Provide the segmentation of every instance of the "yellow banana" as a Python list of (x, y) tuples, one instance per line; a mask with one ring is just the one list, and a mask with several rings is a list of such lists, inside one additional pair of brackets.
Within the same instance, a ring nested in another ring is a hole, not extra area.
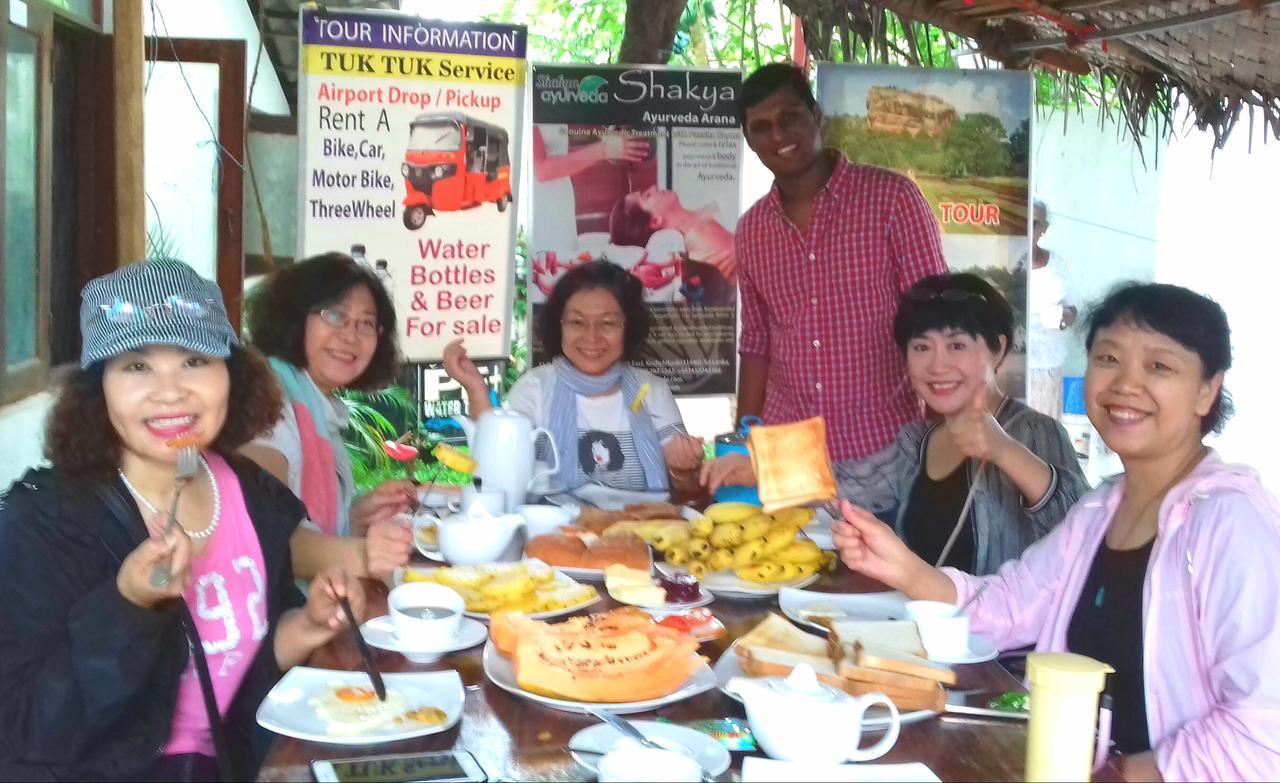
[(743, 541), (751, 541), (761, 539), (772, 525), (771, 519), (763, 514), (758, 514), (750, 517), (742, 522), (743, 536)]
[(762, 556), (769, 557), (785, 549), (795, 541), (795, 531), (788, 525), (776, 524), (766, 532), (763, 539), (764, 545)]
[(671, 523), (663, 527), (653, 534), (651, 544), (660, 551), (666, 551), (674, 547), (686, 544), (690, 538), (687, 523)]
[(747, 581), (758, 582), (773, 581), (778, 570), (778, 564), (769, 562), (763, 562), (748, 566), (734, 569), (735, 575)]
[(708, 506), (704, 513), (715, 523), (740, 522), (753, 515), (760, 513), (760, 507), (745, 503), (727, 502), (725, 503), (716, 503)]
[(800, 574), (800, 566), (794, 563), (786, 562), (775, 563), (778, 567), (778, 571), (775, 577), (775, 581), (785, 581), (793, 579)]
[(713, 549), (710, 543), (706, 538), (691, 538), (686, 545), (692, 559), (704, 561)]
[(677, 545), (671, 547), (664, 552), (665, 561), (672, 565), (680, 566), (689, 563), (690, 557), (688, 549), (683, 545)]
[(431, 452), (440, 463), (453, 470), (467, 474), (472, 474), (478, 467), (478, 463), (472, 458), (444, 442), (436, 444)]
[(821, 564), (817, 562), (812, 562), (797, 565), (799, 577), (807, 577), (817, 572)]
[(697, 518), (689, 523), (689, 532), (692, 537), (705, 539), (709, 537), (715, 526), (715, 522), (709, 517), (704, 515)]
[(741, 544), (733, 550), (732, 567), (736, 569), (749, 565), (757, 561), (763, 548), (763, 540), (759, 539), (753, 541), (749, 541)]
[(709, 569), (706, 563), (695, 560), (688, 563), (686, 567), (689, 573), (699, 580), (704, 580), (709, 570)]
[(719, 548), (728, 548), (733, 547), (743, 542), (743, 530), (741, 525), (737, 523), (726, 522), (717, 524), (709, 539), (712, 546)]
[(779, 511), (773, 515), (774, 522), (784, 524), (797, 528), (801, 528), (808, 524), (815, 517), (815, 513), (813, 509), (802, 507), (794, 507)]
[(795, 542), (773, 555), (772, 559), (778, 562), (791, 562), (799, 564), (812, 563), (818, 563), (821, 558), (821, 550), (810, 540), (800, 540)]
[(715, 548), (705, 561), (710, 571), (723, 571), (728, 569), (732, 562), (732, 551), (725, 548)]

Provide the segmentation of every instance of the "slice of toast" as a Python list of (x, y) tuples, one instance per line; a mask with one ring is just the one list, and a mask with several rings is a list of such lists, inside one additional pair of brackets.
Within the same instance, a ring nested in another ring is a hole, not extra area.
[(933, 662), (921, 657), (904, 653), (891, 647), (859, 641), (855, 643), (854, 663), (858, 666), (903, 674), (935, 681), (943, 684), (954, 685), (958, 681), (955, 672), (947, 666)]
[(868, 621), (837, 620), (829, 623), (829, 637), (833, 650), (832, 658), (852, 656), (854, 645), (860, 641), (897, 650), (903, 653), (922, 657), (926, 655), (916, 624), (908, 620)]
[(827, 649), (827, 642), (821, 638), (808, 633), (798, 628), (789, 621), (776, 613), (770, 613), (748, 633), (739, 638), (735, 648), (741, 656), (745, 650), (767, 649), (830, 660)]
[(830, 500), (836, 497), (837, 488), (826, 445), (824, 420), (820, 417), (779, 425), (751, 427), (747, 441), (764, 513), (770, 514), (785, 508)]
[(909, 688), (896, 687), (883, 683), (870, 683), (840, 677), (831, 661), (811, 656), (806, 656), (764, 648), (750, 650), (739, 659), (740, 666), (744, 674), (751, 677), (786, 677), (800, 662), (812, 665), (819, 682), (832, 686), (854, 696), (860, 696), (872, 693), (883, 693), (902, 711), (907, 711), (924, 709), (940, 711), (945, 702), (945, 693), (939, 683), (923, 680)]

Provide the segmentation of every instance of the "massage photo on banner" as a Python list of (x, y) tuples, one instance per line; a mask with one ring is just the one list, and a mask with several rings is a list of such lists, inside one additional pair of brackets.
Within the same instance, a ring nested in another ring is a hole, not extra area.
[[(743, 143), (735, 116), (741, 75), (735, 72), (601, 66), (535, 66), (533, 70), (532, 203), (530, 302), (536, 316), (558, 279), (577, 264), (603, 259), (623, 267), (641, 282), (654, 322), (642, 366), (669, 381), (677, 394), (720, 394), (733, 392), (736, 374), (736, 261), (733, 236), (739, 211), (739, 175)], [(546, 354), (535, 340), (534, 363), (546, 362)]]

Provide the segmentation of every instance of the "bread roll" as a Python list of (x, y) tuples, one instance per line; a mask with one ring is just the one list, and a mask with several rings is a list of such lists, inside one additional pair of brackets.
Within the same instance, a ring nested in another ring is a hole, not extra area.
[(587, 548), (582, 540), (561, 535), (554, 534), (538, 536), (528, 541), (525, 547), (525, 553), (527, 557), (539, 559), (551, 566), (572, 567), (582, 567), (582, 560)]

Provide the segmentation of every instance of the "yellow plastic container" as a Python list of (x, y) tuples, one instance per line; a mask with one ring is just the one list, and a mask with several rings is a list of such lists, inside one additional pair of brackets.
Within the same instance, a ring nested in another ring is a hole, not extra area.
[(1104, 687), (1106, 674), (1114, 672), (1110, 666), (1085, 656), (1069, 653), (1031, 653), (1027, 659), (1027, 673), (1031, 688), (1026, 760), (1026, 780), (1032, 783), (1043, 781), (1090, 781), (1096, 739), (1099, 697)]

